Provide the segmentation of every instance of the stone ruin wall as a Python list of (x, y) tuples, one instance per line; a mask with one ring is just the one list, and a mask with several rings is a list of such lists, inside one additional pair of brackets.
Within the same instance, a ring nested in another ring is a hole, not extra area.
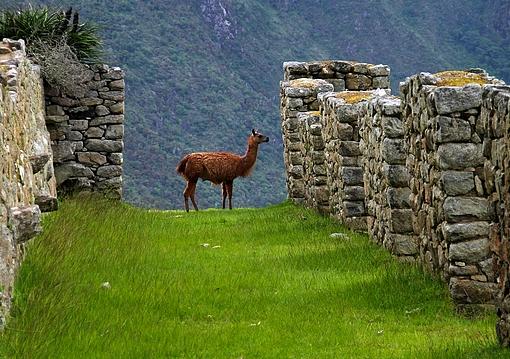
[(22, 259), (25, 245), (29, 239), (41, 231), (40, 220), (41, 211), (55, 210), (57, 205), (55, 180), (49, 134), (45, 127), (43, 87), (39, 69), (28, 61), (25, 56), (25, 46), (23, 41), (0, 41), (0, 210), (0, 327), (2, 326), (11, 304), (11, 298), (16, 271)]
[(106, 65), (92, 65), (86, 74), (86, 79), (82, 86), (82, 90), (69, 95), (47, 85), (45, 89), (46, 107), (46, 124), (51, 136), (57, 185), (60, 193), (94, 191), (104, 193), (114, 198), (122, 198), (122, 176), (124, 124), (124, 110), (125, 90), (124, 73), (119, 67), (110, 68)]
[[(346, 81), (334, 84), (335, 77), (328, 70), (341, 61), (284, 64), (285, 79), (281, 84), (281, 118), (290, 200), (308, 205), (341, 220), (347, 226), (354, 229), (367, 229), (371, 238), (404, 261), (418, 261), (430, 270), (439, 274), (448, 284), (455, 303), (463, 309), (497, 304), (499, 317), (498, 334), (504, 344), (510, 344), (510, 281), (508, 275), (509, 259), (510, 139), (509, 111), (510, 88), (478, 69), (457, 73), (478, 83), (449, 84), (443, 77), (445, 73), (432, 74), (424, 73), (408, 78), (401, 86), (401, 97), (390, 96), (388, 91), (374, 90), (367, 81), (359, 88), (349, 88)], [(322, 207), (318, 208), (306, 174), (310, 157), (326, 162), (326, 185), (321, 185)], [(389, 69), (382, 65), (358, 65), (349, 61), (353, 69), (365, 66), (389, 74)], [(290, 99), (299, 94), (313, 107), (299, 107)], [(314, 136), (324, 153), (319, 156), (306, 139)], [(294, 136), (289, 123), (295, 123), (295, 127), (312, 133)], [(298, 126), (303, 121), (310, 121), (310, 115), (320, 127)], [(329, 199), (326, 207), (323, 200), (325, 193)], [(315, 72), (308, 71), (311, 63)], [(369, 77), (370, 69), (363, 75)]]
[(40, 221), (42, 212), (57, 210), (57, 193), (98, 191), (114, 198), (121, 198), (122, 188), (122, 160), (124, 121), (124, 72), (120, 69), (98, 64), (89, 68), (87, 81), (81, 85), (84, 91), (73, 95), (65, 95), (55, 89), (43, 85), (40, 70), (26, 58), (24, 40), (15, 41), (4, 39), (0, 45), (0, 329), (4, 324), (11, 305), (13, 286), (17, 269), (21, 263), (27, 241), (41, 231)]

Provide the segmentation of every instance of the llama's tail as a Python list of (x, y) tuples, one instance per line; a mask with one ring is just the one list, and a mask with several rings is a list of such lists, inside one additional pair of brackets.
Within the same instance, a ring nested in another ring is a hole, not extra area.
[(176, 168), (177, 173), (181, 174), (179, 175), (184, 175), (185, 168), (189, 158), (189, 155), (186, 155), (178, 164)]

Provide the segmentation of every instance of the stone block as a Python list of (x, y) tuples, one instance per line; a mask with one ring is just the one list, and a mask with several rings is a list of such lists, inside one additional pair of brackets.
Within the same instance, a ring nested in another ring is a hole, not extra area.
[(338, 150), (340, 155), (348, 157), (353, 157), (361, 155), (361, 151), (359, 146), (359, 142), (355, 141), (341, 141), (339, 144), (339, 150)]
[(97, 175), (100, 177), (107, 178), (118, 177), (122, 175), (122, 167), (118, 165), (109, 165), (107, 166), (103, 166), (98, 168), (97, 171)]
[(123, 141), (107, 140), (90, 139), (85, 142), (85, 146), (88, 151), (103, 152), (122, 152), (123, 148)]
[(391, 211), (390, 228), (393, 233), (411, 233), (413, 230), (413, 214), (411, 209), (392, 209)]
[(124, 101), (125, 99), (125, 95), (123, 91), (110, 91), (106, 92), (100, 92), (99, 96), (100, 98), (105, 100), (120, 101)]
[(438, 126), (439, 124), (437, 135), (437, 141), (441, 143), (452, 142), (469, 142), (471, 139), (471, 126), (469, 122), (465, 120), (459, 118), (455, 118), (443, 116), (438, 116), (437, 120)]
[(464, 195), (469, 193), (475, 189), (474, 181), (474, 177), (473, 172), (455, 171), (445, 171), (441, 173), (441, 182), (443, 190), (447, 195), (452, 196)]
[(396, 138), (403, 137), (404, 133), (404, 129), (403, 122), (400, 118), (395, 117), (383, 116), (381, 122), (382, 128), (386, 137), (392, 138)]
[(489, 203), (486, 198), (474, 197), (447, 197), (443, 205), (443, 209), (446, 220), (451, 223), (455, 223), (465, 221), (485, 221), (490, 219), (489, 210)]
[(410, 197), (411, 193), (410, 189), (405, 187), (401, 188), (393, 188), (391, 187), (387, 189), (387, 202), (390, 208), (400, 208), (404, 209), (406, 208), (410, 208)]
[(453, 169), (462, 170), (462, 169), (479, 167), (483, 165), (484, 161), (481, 144), (465, 143), (447, 143), (439, 146), (437, 152), (438, 159), (440, 168), (446, 170)]
[(97, 126), (111, 124), (122, 124), (124, 121), (124, 115), (107, 115), (109, 116), (99, 117), (95, 118), (91, 120), (89, 125), (92, 126)]
[(124, 112), (124, 102), (118, 102), (120, 103), (115, 103), (109, 106), (109, 109), (111, 113), (116, 114), (123, 114)]
[(346, 76), (346, 88), (349, 90), (368, 90), (372, 87), (372, 82), (371, 78), (363, 74), (353, 73), (348, 73)]
[(366, 214), (364, 203), (365, 202), (359, 201), (354, 202), (352, 201), (344, 201), (343, 204), (343, 210), (344, 216), (349, 217), (357, 217), (362, 216)]
[(112, 90), (122, 90), (125, 88), (125, 84), (124, 79), (118, 79), (120, 80), (115, 80), (110, 82), (108, 85), (108, 87)]
[(99, 127), (90, 127), (85, 133), (86, 137), (89, 138), (101, 138), (104, 134), (105, 132), (106, 131)]
[(388, 182), (389, 186), (396, 187), (404, 187), (409, 185), (410, 177), (408, 169), (403, 165), (393, 165), (383, 164), (383, 173)]
[(88, 97), (80, 99), (80, 106), (95, 106), (100, 105), (103, 103), (103, 99), (95, 97)]
[(46, 194), (37, 194), (39, 195), (35, 195), (35, 202), (39, 207), (41, 212), (47, 212), (56, 211), (58, 208), (58, 202), (57, 197)]
[(404, 146), (404, 141), (401, 139), (397, 139), (385, 138), (381, 145), (381, 150), (383, 158), (388, 164), (404, 164), (407, 157)]
[(391, 243), (391, 250), (392, 254), (400, 256), (405, 255), (409, 255), (413, 256), (417, 254), (419, 250), (416, 236), (411, 235), (407, 235), (388, 233), (386, 241)]
[(490, 255), (490, 243), (487, 237), (481, 239), (471, 240), (463, 242), (451, 243), (449, 249), (448, 258), (452, 261), (461, 261), (467, 263), (476, 263), (483, 260), (487, 259)]
[(94, 175), (90, 168), (86, 167), (81, 164), (73, 162), (67, 162), (61, 165), (60, 165), (55, 168), (55, 176), (57, 181), (57, 185), (60, 186), (64, 182), (70, 178), (75, 177), (83, 177), (92, 178)]
[(345, 185), (350, 186), (363, 185), (363, 169), (360, 167), (342, 167), (341, 172), (342, 178)]
[(86, 120), (69, 120), (70, 130), (77, 131), (82, 131), (87, 130), (88, 126), (88, 121)]
[(385, 89), (390, 88), (390, 82), (389, 77), (383, 76), (379, 76), (377, 77), (373, 77), (372, 80), (372, 85), (371, 87), (375, 89)]
[(110, 114), (110, 112), (108, 108), (106, 106), (102, 105), (97, 105), (95, 109), (95, 112), (97, 116), (105, 116)]
[(74, 159), (74, 152), (71, 143), (68, 141), (59, 141), (59, 142), (51, 146), (52, 147), (53, 155), (53, 161), (57, 163), (63, 162), (67, 160), (71, 160)]
[(12, 232), (14, 240), (18, 244), (25, 242), (40, 233), (43, 230), (40, 224), (41, 216), (40, 208), (36, 205), (27, 205), (29, 206), (14, 207), (9, 210), (8, 221), (8, 225)]
[(497, 283), (479, 282), (465, 279), (451, 278), (449, 285), (451, 294), (455, 302), (459, 303), (482, 304), (489, 304), (494, 303), (495, 296), (497, 292)]
[(453, 224), (445, 223), (442, 226), (442, 231), (444, 239), (448, 242), (459, 242), (475, 238), (483, 237), (488, 239), (489, 233), (489, 222), (479, 221), (477, 222), (457, 223)]
[(437, 87), (433, 93), (435, 104), (438, 113), (439, 115), (465, 111), (469, 109), (480, 107), (482, 100), (482, 89), (480, 85), (472, 84), (462, 87)]
[(364, 188), (363, 186), (345, 186), (344, 191), (345, 199), (349, 201), (363, 201), (365, 197)]
[(106, 156), (96, 152), (80, 152), (77, 154), (78, 162), (84, 164), (88, 166), (98, 165), (102, 165), (106, 163), (108, 161), (107, 160)]
[(65, 116), (65, 113), (62, 107), (58, 105), (48, 105), (50, 106), (46, 106), (46, 114), (49, 116)]

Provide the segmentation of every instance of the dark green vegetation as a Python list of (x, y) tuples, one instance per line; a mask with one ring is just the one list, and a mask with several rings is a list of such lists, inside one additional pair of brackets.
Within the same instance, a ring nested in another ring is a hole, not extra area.
[[(383, 1), (207, 0), (146, 2), (131, 0), (117, 1), (77, 0), (70, 3), (52, 0), (32, 0), (32, 4), (43, 3), (78, 7), (82, 15), (101, 24), (110, 63), (124, 67), (127, 73), (127, 115), (125, 162), (125, 195), (127, 200), (138, 205), (165, 208), (180, 208), (184, 182), (175, 174), (174, 167), (183, 154), (190, 151), (213, 150), (244, 151), (245, 139), (253, 126), (275, 140), (261, 150), (259, 161), (252, 178), (235, 182), (234, 197), (237, 204), (256, 206), (280, 202), (285, 196), (284, 179), (278, 109), (278, 83), (282, 76), (281, 63), (288, 60), (347, 59), (390, 65), (393, 72), (392, 81), (395, 92), (404, 77), (422, 71), (432, 72), (470, 67), (483, 67), (499, 78), (510, 81), (510, 22), (510, 5), (507, 0), (439, 1)], [(203, 185), (198, 192), (199, 205), (220, 205), (219, 189)], [(19, 0), (3, 0), (3, 4), (19, 5)]]
[[(162, 357), (211, 358), (449, 358), (494, 358), (508, 353), (496, 345), (493, 316), (468, 319), (455, 315), (444, 285), (415, 267), (397, 262), (385, 251), (369, 241), (366, 236), (346, 232), (330, 220), (289, 204), (260, 209), (248, 209), (229, 211), (213, 210), (187, 214), (180, 211), (148, 211), (113, 202), (81, 199), (64, 202), (58, 212), (45, 216), (45, 232), (31, 243), (16, 285), (15, 307), (5, 332), (0, 338), (0, 350), (8, 358), (121, 358)], [(344, 238), (334, 239), (329, 236), (333, 232), (347, 233)]]
[(80, 22), (79, 13), (68, 9), (65, 13), (57, 8), (52, 9), (44, 7), (33, 7), (29, 6), (18, 11), (7, 9), (0, 14), (0, 38), (23, 39), (26, 41), (28, 55), (31, 55), (38, 51), (38, 47), (41, 42), (55, 46), (64, 40), (79, 60), (83, 62), (94, 62), (99, 60), (101, 55), (101, 41), (98, 34), (98, 30), (97, 26), (90, 22)]

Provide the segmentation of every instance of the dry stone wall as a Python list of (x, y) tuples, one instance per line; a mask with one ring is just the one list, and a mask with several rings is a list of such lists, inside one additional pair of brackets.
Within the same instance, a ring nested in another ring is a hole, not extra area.
[(401, 92), (404, 97), (403, 113), (405, 124), (408, 157), (407, 166), (410, 173), (411, 205), (413, 212), (413, 229), (419, 240), (421, 262), (431, 269), (439, 273), (448, 281), (452, 296), (456, 303), (465, 307), (475, 304), (493, 304), (496, 290), (493, 266), (494, 254), (489, 236), (489, 230), (494, 219), (494, 212), (489, 204), (485, 183), (483, 143), (485, 135), (480, 117), (482, 98), (482, 86), (496, 81), (489, 78), (485, 73), (454, 73), (453, 76), (475, 82), (461, 86), (451, 86), (451, 81), (447, 77), (453, 74), (441, 73), (434, 75), (424, 73), (410, 78), (401, 86)]
[(404, 138), (404, 123), (401, 116), (401, 98), (384, 94), (368, 101), (359, 112), (359, 120), (361, 143), (361, 158), (365, 189), (365, 195), (364, 200), (367, 208), (368, 232), (372, 239), (386, 248), (393, 254), (407, 261), (414, 262), (418, 254), (418, 246), (417, 239), (413, 232), (410, 204), (409, 173), (405, 165), (406, 157)]
[(497, 313), (499, 318), (496, 328), (498, 339), (503, 346), (510, 346), (510, 278), (509, 274), (510, 264), (509, 256), (510, 250), (510, 86), (486, 86), (484, 90), (481, 111), (481, 129), (485, 134), (483, 145), (485, 160), (484, 166), (485, 188), (487, 192), (489, 203), (495, 213), (496, 221), (490, 226), (489, 238), (495, 254), (493, 268), (498, 284), (498, 294), (496, 301), (498, 309)]
[[(313, 192), (310, 188), (305, 191), (305, 183), (310, 184), (318, 174), (314, 174), (311, 160), (313, 156), (312, 151), (322, 152), (324, 147), (321, 136), (316, 135), (318, 126), (314, 126), (313, 117), (316, 117), (319, 106), (317, 99), (319, 93), (333, 91), (333, 86), (324, 80), (316, 79), (297, 79), (281, 82), (280, 87), (281, 128), (283, 133), (284, 155), (284, 160), (288, 175), (286, 181), (289, 198), (296, 203), (305, 203), (307, 200), (306, 196)], [(328, 205), (323, 198), (313, 200), (308, 199), (311, 204), (314, 200), (321, 209), (326, 209)], [(304, 135), (307, 128), (313, 129), (313, 133)], [(321, 171), (322, 164), (317, 163), (316, 170)], [(316, 161), (321, 161), (317, 157)]]
[(44, 100), (43, 89), (39, 69), (26, 59), (24, 41), (3, 40), (0, 44), (0, 327), (2, 326), (11, 304), (13, 285), (16, 272), (23, 257), (26, 242), (40, 231), (40, 212), (57, 209), (56, 191), (56, 181), (54, 175), (50, 137), (45, 125)]
[[(508, 138), (508, 88), (482, 70), (451, 71), (434, 74), (423, 73), (409, 78), (401, 85), (401, 97), (390, 96), (389, 91), (371, 90), (365, 77), (361, 77), (365, 85), (348, 90), (331, 80), (343, 80), (347, 89), (348, 72), (358, 68), (357, 75), (369, 76), (375, 67), (380, 75), (389, 75), (389, 69), (383, 65), (357, 65), (353, 62), (330, 61), (305, 63), (284, 63), (285, 82), (322, 81), (330, 82), (335, 91), (318, 91), (307, 101), (314, 106), (298, 108), (302, 104), (289, 102), (283, 87), (281, 108), (288, 177), (298, 181), (298, 191), (289, 193), (289, 197), (317, 209), (312, 187), (313, 177), (307, 178), (315, 151), (309, 144), (313, 135), (324, 149), (318, 160), (326, 163), (326, 184), (320, 195), (329, 194), (329, 213), (353, 229), (367, 228), (371, 238), (404, 261), (419, 261), (447, 281), (454, 301), (464, 309), (494, 304), (499, 285), (501, 291), (500, 332), (509, 333), (510, 303), (510, 286), (507, 276), (508, 266), (508, 192)], [(296, 117), (296, 136), (288, 130), (292, 112), (300, 109), (304, 113)], [(348, 70), (336, 71), (346, 62), (350, 66)], [(360, 66), (369, 69), (359, 71)]]
[(122, 176), (124, 124), (124, 110), (125, 90), (124, 73), (119, 67), (110, 68), (106, 65), (95, 65), (90, 67), (87, 73), (88, 78), (81, 86), (83, 90), (70, 94), (63, 94), (59, 90), (47, 86), (45, 90), (46, 98), (46, 123), (51, 136), (57, 185), (61, 193), (72, 192), (97, 191), (108, 195), (114, 198), (121, 198), (122, 192)]

